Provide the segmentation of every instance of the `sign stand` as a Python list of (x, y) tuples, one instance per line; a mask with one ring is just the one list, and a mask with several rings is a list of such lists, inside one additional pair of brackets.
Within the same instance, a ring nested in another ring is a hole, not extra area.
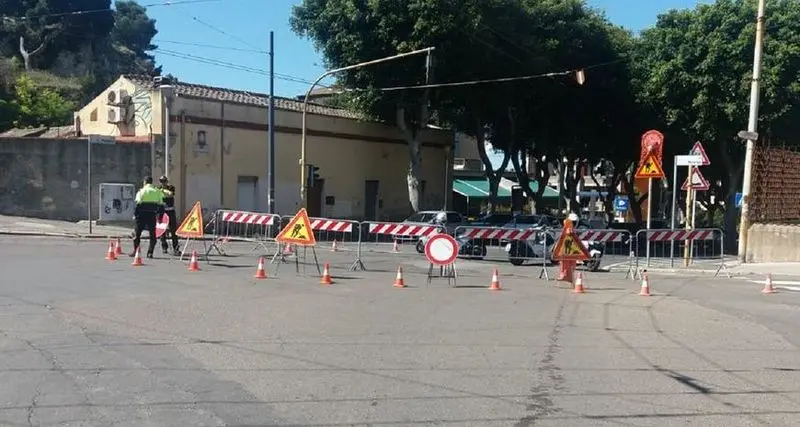
[(192, 240), (198, 239), (202, 240), (204, 257), (206, 262), (209, 262), (208, 254), (209, 250), (204, 237), (204, 231), (201, 204), (198, 200), (192, 208), (189, 213), (184, 219), (175, 232), (177, 236), (186, 238), (178, 260), (183, 261), (185, 256), (186, 256), (189, 245)]
[(544, 250), (543, 257), (542, 268), (539, 274), (538, 278), (541, 279), (544, 277), (545, 281), (549, 281), (550, 280), (549, 275), (547, 269), (547, 264), (548, 260), (546, 255), (548, 246), (547, 245), (547, 236), (545, 236), (544, 243)]
[(277, 251), (273, 257), (273, 263), (275, 267), (272, 274), (277, 277), (281, 262), (274, 263), (280, 253), (281, 259), (285, 263), (285, 254), (280, 251), (281, 244), (294, 244), (296, 274), (300, 274), (300, 256), (297, 250), (297, 246), (303, 246), (303, 273), (305, 273), (308, 256), (308, 247), (310, 247), (314, 258), (314, 264), (316, 267), (318, 274), (321, 274), (318, 258), (315, 250), (316, 240), (306, 210), (302, 207), (292, 219), (281, 231), (276, 237)]
[[(656, 130), (650, 130), (643, 134), (641, 140), (640, 165), (635, 174), (635, 178), (648, 178), (647, 213), (646, 228), (651, 230), (652, 206), (652, 182), (653, 178), (662, 179), (665, 177), (662, 166), (664, 137), (662, 133)], [(648, 267), (650, 262), (650, 243), (646, 245), (646, 260)]]
[(367, 270), (363, 262), (361, 257), (362, 255), (362, 248), (360, 243), (358, 246), (357, 244), (357, 249), (356, 258), (352, 265), (350, 266), (349, 271), (365, 271)]
[[(457, 272), (455, 266), (455, 261), (458, 255), (459, 249), (458, 242), (451, 236), (447, 234), (441, 233), (433, 236), (425, 243), (425, 255), (429, 262), (429, 266), (427, 274), (427, 284), (429, 285), (434, 277), (445, 278), (452, 287), (457, 287)], [(439, 266), (439, 274), (434, 276), (434, 266)]]

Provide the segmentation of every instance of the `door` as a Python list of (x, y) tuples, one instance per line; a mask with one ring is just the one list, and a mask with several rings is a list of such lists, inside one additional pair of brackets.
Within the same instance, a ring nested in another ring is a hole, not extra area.
[(365, 190), (364, 219), (367, 221), (376, 221), (378, 216), (378, 201), (379, 181), (375, 180), (367, 180), (365, 183)]
[(258, 178), (253, 176), (238, 176), (237, 189), (237, 209), (242, 211), (257, 212), (258, 210), (258, 201), (257, 192)]
[(322, 217), (322, 199), (324, 191), (324, 179), (316, 179), (314, 187), (309, 187), (307, 195), (307, 212), (310, 217)]

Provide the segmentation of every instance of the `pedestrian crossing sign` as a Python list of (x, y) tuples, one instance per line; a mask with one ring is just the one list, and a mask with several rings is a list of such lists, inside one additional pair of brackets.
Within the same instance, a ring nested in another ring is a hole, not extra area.
[(660, 162), (655, 154), (651, 153), (652, 154), (647, 155), (644, 160), (636, 171), (635, 178), (664, 178), (664, 173)]
[(552, 259), (558, 261), (580, 261), (587, 260), (591, 258), (586, 247), (585, 247), (580, 239), (572, 228), (563, 230), (560, 237), (553, 250)]
[(203, 223), (201, 206), (200, 201), (196, 202), (191, 210), (176, 231), (176, 235), (185, 238), (199, 238), (203, 236)]
[(305, 209), (302, 207), (287, 225), (276, 237), (276, 241), (282, 243), (289, 243), (304, 246), (316, 246), (316, 241), (309, 218)]

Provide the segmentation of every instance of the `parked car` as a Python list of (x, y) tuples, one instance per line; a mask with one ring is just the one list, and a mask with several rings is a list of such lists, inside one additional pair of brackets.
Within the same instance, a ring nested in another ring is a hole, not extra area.
[[(413, 214), (402, 222), (407, 223), (423, 225), (441, 225), (449, 235), (454, 235), (456, 228), (466, 223), (463, 216), (457, 212), (453, 211), (423, 211)], [(393, 238), (398, 241), (416, 241), (416, 250), (420, 253), (424, 253), (424, 246), (427, 239), (416, 236), (402, 236), (398, 235)], [(442, 216), (443, 213), (445, 220), (440, 222), (436, 218)]]

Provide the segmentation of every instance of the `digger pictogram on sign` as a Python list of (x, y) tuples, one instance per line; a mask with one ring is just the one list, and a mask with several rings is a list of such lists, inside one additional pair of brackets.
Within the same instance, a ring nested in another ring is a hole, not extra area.
[(570, 228), (563, 231), (553, 250), (552, 259), (558, 261), (583, 261), (591, 258), (587, 248), (583, 244), (573, 229)]
[(200, 201), (197, 201), (187, 216), (178, 228), (175, 235), (186, 238), (198, 238), (203, 236), (203, 221)]
[(300, 209), (298, 212), (281, 232), (276, 236), (276, 241), (282, 243), (289, 243), (304, 246), (316, 246), (316, 240), (312, 230), (311, 224), (305, 209)]
[(647, 155), (637, 170), (635, 176), (637, 178), (664, 178), (664, 173), (659, 160), (656, 155), (651, 153), (652, 154)]

